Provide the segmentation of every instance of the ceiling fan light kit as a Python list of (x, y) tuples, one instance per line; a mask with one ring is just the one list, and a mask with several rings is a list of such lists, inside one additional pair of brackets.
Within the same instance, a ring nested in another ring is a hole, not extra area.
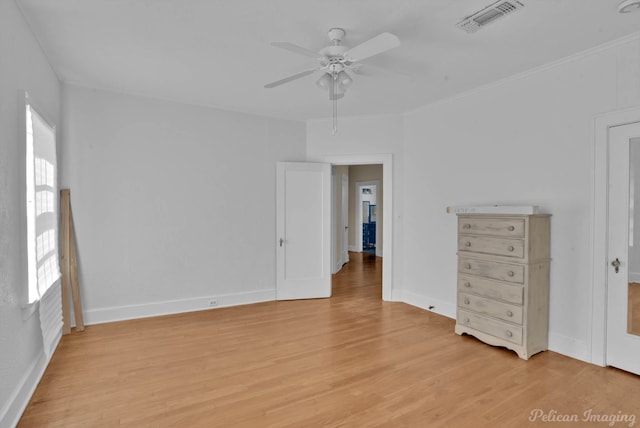
[(328, 91), (330, 100), (332, 101), (333, 133), (337, 133), (337, 100), (343, 97), (348, 87), (353, 83), (353, 78), (345, 71), (349, 70), (356, 72), (362, 65), (360, 61), (382, 53), (399, 45), (400, 41), (396, 36), (390, 33), (383, 33), (352, 48), (340, 44), (346, 35), (346, 31), (341, 28), (331, 28), (327, 33), (332, 44), (317, 52), (286, 42), (271, 42), (272, 46), (278, 47), (301, 55), (314, 58), (319, 61), (319, 66), (313, 69), (307, 70), (265, 85), (265, 88), (273, 88), (292, 81), (317, 72), (323, 73), (315, 83), (318, 88)]
[(353, 81), (351, 77), (344, 71), (340, 71), (337, 76), (337, 80), (338, 80), (340, 85), (344, 86), (345, 88), (349, 86), (350, 86)]
[(636, 10), (640, 9), (640, 0), (624, 0), (619, 3), (618, 8), (618, 12), (621, 13), (629, 13)]
[(332, 84), (332, 78), (330, 74), (331, 73), (323, 73), (321, 77), (316, 81), (316, 86), (321, 89), (328, 90), (330, 85)]

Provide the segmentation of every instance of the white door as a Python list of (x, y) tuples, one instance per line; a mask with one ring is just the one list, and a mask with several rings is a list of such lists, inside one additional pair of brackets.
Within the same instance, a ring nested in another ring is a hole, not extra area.
[(278, 162), (277, 169), (277, 269), (276, 299), (283, 300), (331, 297), (331, 168), (330, 164), (286, 162)]
[(640, 123), (612, 127), (609, 134), (608, 231), (608, 257), (609, 267), (607, 275), (607, 341), (606, 360), (608, 364), (640, 375), (640, 148)]

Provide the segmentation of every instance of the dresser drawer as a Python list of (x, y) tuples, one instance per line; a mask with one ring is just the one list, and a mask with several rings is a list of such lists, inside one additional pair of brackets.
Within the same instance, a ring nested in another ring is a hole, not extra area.
[(515, 265), (484, 260), (459, 257), (458, 264), (458, 270), (460, 273), (474, 275), (494, 279), (522, 284), (524, 283), (524, 266), (520, 265)]
[(522, 307), (492, 300), (469, 294), (459, 293), (458, 296), (458, 305), (462, 308), (501, 319), (507, 321), (522, 324), (523, 316), (523, 312)]
[(523, 287), (519, 285), (506, 284), (486, 279), (475, 277), (460, 275), (458, 279), (458, 292), (471, 293), (492, 299), (497, 299), (511, 303), (522, 305), (523, 303)]
[(460, 235), (458, 239), (458, 250), (462, 251), (497, 255), (518, 258), (522, 259), (524, 256), (524, 241), (519, 239), (510, 239), (478, 236)]
[(460, 324), (491, 335), (508, 341), (520, 345), (522, 344), (523, 331), (521, 326), (517, 326), (504, 322), (499, 321), (485, 316), (458, 308), (457, 321)]
[(466, 234), (489, 235), (503, 237), (525, 237), (525, 219), (499, 218), (486, 218), (464, 217), (458, 217), (458, 230), (459, 234)]

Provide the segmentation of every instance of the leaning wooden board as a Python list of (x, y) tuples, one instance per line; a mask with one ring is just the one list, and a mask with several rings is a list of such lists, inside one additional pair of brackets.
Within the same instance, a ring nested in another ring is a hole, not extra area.
[(62, 288), (63, 330), (63, 334), (68, 334), (70, 331), (70, 311), (69, 298), (70, 294), (73, 302), (76, 331), (84, 331), (84, 324), (78, 278), (77, 256), (74, 231), (73, 220), (70, 201), (70, 189), (62, 189), (60, 198), (61, 210), (61, 246), (62, 254), (61, 258)]

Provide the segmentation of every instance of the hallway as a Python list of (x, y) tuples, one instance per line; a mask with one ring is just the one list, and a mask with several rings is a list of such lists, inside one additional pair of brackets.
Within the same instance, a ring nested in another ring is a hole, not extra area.
[(370, 298), (381, 300), (382, 296), (382, 258), (366, 252), (349, 252), (349, 262), (344, 265), (340, 271), (332, 276), (332, 285), (333, 297), (343, 297), (356, 296), (360, 298)]

